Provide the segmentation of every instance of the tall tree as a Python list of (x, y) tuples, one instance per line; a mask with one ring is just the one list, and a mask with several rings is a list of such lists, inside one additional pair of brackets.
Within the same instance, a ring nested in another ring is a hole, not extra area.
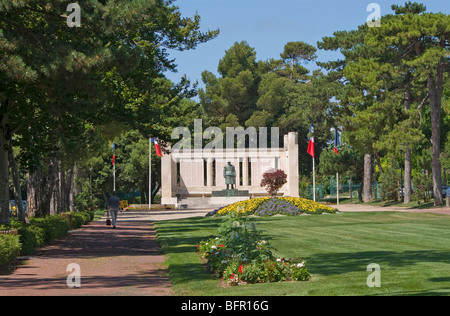
[[(165, 84), (159, 81), (164, 70), (175, 70), (175, 62), (169, 58), (167, 49), (192, 50), (199, 44), (217, 36), (218, 31), (199, 32), (200, 17), (184, 18), (172, 1), (102, 1), (90, 0), (82, 3), (82, 27), (68, 27), (66, 15), (67, 2), (60, 0), (41, 1), (35, 0), (2, 1), (0, 7), (0, 183), (8, 183), (8, 153), (13, 135), (27, 134), (37, 120), (44, 128), (67, 113), (97, 124), (106, 117), (110, 120), (118, 120), (109, 106), (104, 103), (102, 96), (108, 95), (109, 86), (102, 80), (108, 72), (116, 69), (119, 77), (125, 80), (132, 89), (138, 89), (151, 77), (158, 87)], [(0, 224), (9, 223), (8, 185), (0, 185)], [(153, 110), (143, 109), (149, 103), (143, 102), (123, 105), (141, 107), (141, 111), (148, 116)], [(150, 89), (142, 91), (143, 96), (151, 95)], [(49, 161), (49, 167), (54, 166), (54, 162)]]
[[(400, 58), (395, 61), (393, 65), (403, 69), (409, 69), (406, 78), (416, 84), (426, 86), (431, 112), (431, 128), (432, 134), (431, 138), (432, 154), (433, 193), (435, 205), (442, 205), (441, 172), (440, 152), (441, 148), (441, 126), (442, 96), (444, 80), (444, 75), (448, 70), (450, 58), (449, 52), (450, 42), (450, 16), (440, 13), (430, 13), (416, 14), (425, 10), (423, 5), (407, 3), (405, 7), (393, 6), (398, 15), (382, 23), (381, 27), (371, 32), (368, 42), (379, 47), (392, 48), (398, 51)], [(405, 90), (405, 96), (409, 98), (408, 93), (409, 88), (408, 84)], [(405, 107), (410, 106), (406, 102)]]

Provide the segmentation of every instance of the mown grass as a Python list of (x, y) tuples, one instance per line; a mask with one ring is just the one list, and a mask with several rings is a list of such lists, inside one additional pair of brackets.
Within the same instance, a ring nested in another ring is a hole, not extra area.
[[(156, 223), (158, 238), (166, 257), (176, 295), (276, 296), (281, 295), (450, 295), (450, 217), (446, 215), (390, 212), (376, 212), (374, 213), (351, 213), (315, 215), (290, 217), (280, 216), (269, 218), (253, 217), (280, 257), (301, 257), (305, 259), (312, 276), (311, 282), (289, 282), (249, 285), (234, 287), (223, 287), (215, 276), (207, 271), (196, 251), (197, 244), (202, 240), (214, 236), (221, 218), (196, 218)], [(366, 270), (370, 263), (375, 263), (381, 266), (381, 288), (368, 288), (366, 281), (371, 272)]]

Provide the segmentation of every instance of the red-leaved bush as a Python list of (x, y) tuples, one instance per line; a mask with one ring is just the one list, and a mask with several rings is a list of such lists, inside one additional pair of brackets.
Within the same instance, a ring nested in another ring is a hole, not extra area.
[(284, 171), (279, 169), (277, 170), (272, 169), (268, 171), (263, 174), (263, 178), (260, 185), (262, 187), (266, 186), (266, 189), (271, 196), (275, 196), (277, 192), (287, 181), (287, 176)]

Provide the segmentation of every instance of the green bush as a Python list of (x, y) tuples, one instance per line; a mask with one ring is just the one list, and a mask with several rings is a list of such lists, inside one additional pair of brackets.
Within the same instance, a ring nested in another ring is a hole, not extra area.
[(394, 166), (387, 167), (384, 172), (380, 177), (380, 182), (381, 196), (383, 201), (398, 201), (399, 193), (400, 186), (399, 185), (400, 174), (398, 172), (396, 168), (397, 163), (394, 163)]
[(202, 256), (207, 262), (211, 269), (228, 284), (233, 286), (238, 285), (243, 281), (247, 283), (270, 282), (289, 281), (287, 280), (304, 281), (309, 280), (310, 275), (302, 259), (286, 260), (284, 258), (275, 259), (270, 246), (262, 237), (261, 232), (256, 229), (256, 225), (250, 220), (250, 217), (237, 214), (229, 213), (226, 219), (220, 226), (218, 230), (219, 235), (218, 237), (203, 241), (198, 246), (198, 250)]
[(32, 218), (30, 221), (32, 226), (36, 226), (42, 228), (44, 231), (44, 242), (47, 242), (51, 240), (59, 238), (67, 234), (70, 228), (68, 221), (64, 219), (59, 215), (51, 215), (41, 218)]
[[(30, 224), (26, 224), (14, 218), (12, 218), (10, 227), (0, 227), (0, 230), (8, 230), (12, 228), (18, 230), (18, 236), (21, 246), (20, 255), (29, 255), (34, 253), (35, 249), (44, 245), (44, 243), (54, 239), (60, 238), (66, 235), (70, 228), (69, 222), (59, 215), (51, 215), (43, 218), (33, 218), (30, 220)], [(72, 222), (78, 224), (72, 228), (78, 228), (94, 219), (95, 212), (84, 212), (72, 213)], [(2, 249), (0, 249), (0, 253), (2, 253)]]
[(72, 217), (72, 224), (74, 229), (79, 228), (84, 225), (85, 225), (91, 221), (92, 221), (95, 215), (95, 212), (89, 211), (85, 211), (81, 212), (73, 212), (71, 213)]
[(36, 225), (28, 225), (14, 218), (11, 223), (12, 228), (17, 229), (20, 237), (20, 242), (22, 243), (22, 247), (21, 254), (24, 255), (29, 255), (33, 253), (36, 248), (41, 246), (44, 244), (46, 236), (44, 228)]
[(21, 249), (20, 238), (18, 235), (0, 235), (0, 268), (3, 268), (10, 264), (19, 254)]

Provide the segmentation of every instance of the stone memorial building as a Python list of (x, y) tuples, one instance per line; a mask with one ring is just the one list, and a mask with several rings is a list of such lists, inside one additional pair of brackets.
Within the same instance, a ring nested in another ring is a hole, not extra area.
[[(265, 188), (260, 186), (263, 174), (272, 169), (282, 169), (287, 175), (287, 182), (279, 191), (277, 195), (299, 197), (298, 133), (292, 132), (284, 136), (284, 146), (280, 148), (261, 148), (215, 149), (211, 150), (199, 149), (169, 150), (170, 154), (163, 156), (161, 164), (161, 180), (162, 204), (174, 204), (182, 208), (198, 207), (210, 208), (224, 206), (237, 201), (258, 197), (269, 196)], [(247, 192), (236, 196), (215, 196), (213, 192), (221, 191), (227, 188), (224, 176), (224, 168), (229, 162), (233, 165), (236, 174), (235, 189), (239, 192)]]

